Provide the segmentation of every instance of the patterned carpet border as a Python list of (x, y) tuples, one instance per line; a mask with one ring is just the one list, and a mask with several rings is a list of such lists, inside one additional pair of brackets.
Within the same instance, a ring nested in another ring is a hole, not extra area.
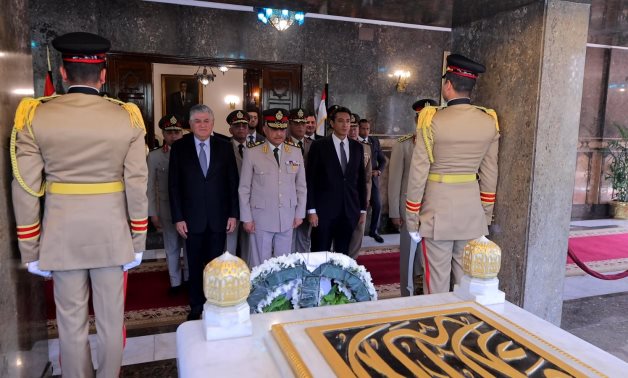
[(617, 234), (628, 233), (628, 228), (620, 227), (612, 227), (608, 228), (585, 230), (573, 230), (569, 232), (569, 238), (587, 237), (591, 236), (612, 235)]
[[(594, 262), (587, 262), (585, 263), (588, 267), (597, 272), (601, 273), (605, 273), (623, 271), (628, 269), (628, 258), (622, 258), (620, 259), (606, 260)], [(566, 272), (565, 274), (567, 277), (574, 276), (586, 275), (587, 273), (582, 270), (574, 263), (568, 263), (566, 267)]]

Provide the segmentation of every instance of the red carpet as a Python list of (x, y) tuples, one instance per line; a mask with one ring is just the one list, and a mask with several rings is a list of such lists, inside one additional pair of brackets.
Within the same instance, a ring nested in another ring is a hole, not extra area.
[(361, 255), (357, 258), (358, 264), (363, 265), (370, 272), (375, 285), (381, 285), (399, 283), (400, 277), (400, 269), (399, 265), (400, 257), (400, 252), (393, 252), (389, 253), (376, 253)]
[[(158, 308), (180, 306), (188, 305), (188, 298), (187, 291), (183, 290), (176, 296), (168, 296), (168, 288), (170, 287), (167, 269), (162, 271), (155, 271), (128, 274), (127, 295), (125, 307), (125, 312)], [(56, 319), (53, 291), (53, 280), (47, 280), (45, 285), (46, 299), (47, 319)], [(90, 314), (94, 314), (90, 299)]]
[[(573, 237), (568, 240), (569, 247), (582, 262), (589, 262), (610, 260), (623, 259), (628, 258), (628, 234), (625, 233), (621, 234), (594, 236)], [(574, 263), (568, 256), (567, 263)]]

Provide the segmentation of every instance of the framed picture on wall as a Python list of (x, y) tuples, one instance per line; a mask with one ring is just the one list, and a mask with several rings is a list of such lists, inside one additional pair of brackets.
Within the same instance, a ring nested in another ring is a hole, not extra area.
[(202, 103), (203, 99), (202, 97), (203, 93), (201, 83), (192, 75), (183, 75), (161, 74), (162, 101), (162, 116), (166, 114), (173, 114), (182, 119), (185, 127), (189, 128), (188, 122), (189, 112), (190, 108), (194, 105)]

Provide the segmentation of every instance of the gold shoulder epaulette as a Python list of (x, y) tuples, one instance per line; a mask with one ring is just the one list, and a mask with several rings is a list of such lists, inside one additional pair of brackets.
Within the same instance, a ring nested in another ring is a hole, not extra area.
[(44, 179), (38, 191), (36, 191), (28, 186), (21, 176), (17, 162), (16, 147), (17, 133), (22, 131), (26, 127), (33, 140), (35, 139), (32, 129), (32, 123), (35, 113), (36, 108), (42, 103), (60, 96), (58, 95), (52, 95), (54, 96), (49, 96), (37, 98), (26, 97), (21, 100), (17, 108), (14, 120), (14, 124), (10, 138), (10, 157), (14, 178), (23, 189), (32, 196), (39, 197), (44, 195), (46, 184)]
[(500, 131), (499, 126), (497, 115), (494, 109), (491, 109), (475, 105), (476, 108), (483, 111), (490, 116), (495, 120), (495, 125), (496, 129), (498, 132)]
[(438, 110), (442, 109), (442, 107), (429, 106), (425, 106), (420, 112), (417, 122), (417, 135), (421, 132), (425, 144), (426, 150), (430, 163), (434, 163), (433, 152), (433, 133), (431, 127), (431, 123), (434, 116)]
[(285, 140), (287, 141), (283, 142), (287, 145), (295, 147), (298, 147), (298, 145), (296, 145), (293, 141), (289, 140)]
[(401, 143), (407, 141), (407, 140), (411, 140), (414, 136), (414, 134), (409, 134), (402, 136), (397, 139), (397, 142)]
[(129, 102), (124, 102), (107, 96), (103, 96), (103, 98), (111, 102), (119, 105), (125, 110), (129, 113), (131, 125), (132, 127), (141, 128), (146, 134), (146, 131), (142, 115), (140, 110), (138, 106), (133, 103)]
[(247, 145), (248, 148), (252, 148), (260, 145), (264, 143), (264, 141), (258, 141), (254, 142), (248, 142)]

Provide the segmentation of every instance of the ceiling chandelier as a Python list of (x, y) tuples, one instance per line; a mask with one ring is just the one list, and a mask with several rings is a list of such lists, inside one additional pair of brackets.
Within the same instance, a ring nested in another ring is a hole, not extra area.
[(202, 66), (202, 73), (201, 70), (201, 66), (199, 66), (194, 76), (203, 86), (207, 86), (210, 82), (213, 82), (216, 77), (211, 67), (209, 67), (209, 74), (208, 71), (208, 67), (206, 66)]
[(270, 24), (279, 31), (284, 31), (295, 23), (299, 25), (303, 24), (305, 16), (304, 12), (299, 11), (281, 10), (269, 8), (257, 8), (258, 15), (258, 19), (265, 24)]

